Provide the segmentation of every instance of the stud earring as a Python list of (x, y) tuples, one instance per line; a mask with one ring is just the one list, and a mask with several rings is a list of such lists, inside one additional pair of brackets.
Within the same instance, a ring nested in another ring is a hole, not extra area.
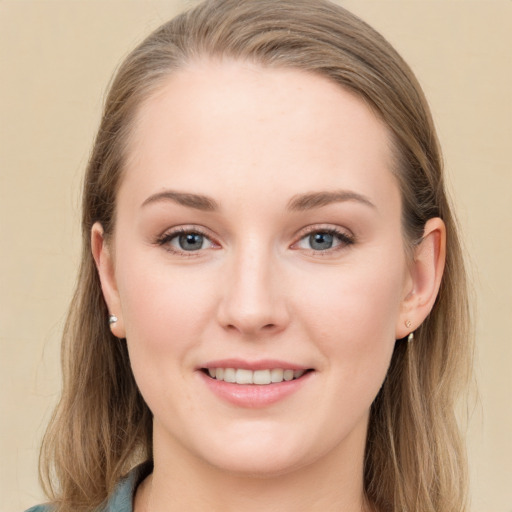
[(118, 319), (115, 315), (111, 314), (108, 321), (110, 326), (111, 326), (117, 322), (118, 320)]
[[(411, 331), (407, 337), (408, 344), (414, 340), (414, 331)], [(408, 329), (409, 328), (412, 326), (412, 322), (409, 319), (405, 321), (405, 325)]]

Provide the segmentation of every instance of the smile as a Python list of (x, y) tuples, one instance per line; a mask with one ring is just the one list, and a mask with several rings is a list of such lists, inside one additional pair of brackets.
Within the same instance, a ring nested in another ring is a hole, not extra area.
[(208, 368), (206, 370), (209, 376), (213, 379), (230, 383), (245, 385), (249, 384), (260, 385), (268, 385), (298, 379), (304, 375), (307, 370), (298, 370), (277, 368), (254, 370), (239, 368)]

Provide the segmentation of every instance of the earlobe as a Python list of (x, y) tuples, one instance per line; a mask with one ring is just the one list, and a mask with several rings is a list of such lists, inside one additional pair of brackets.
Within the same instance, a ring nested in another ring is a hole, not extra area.
[(439, 290), (444, 269), (446, 253), (446, 229), (443, 221), (438, 217), (427, 220), (421, 242), (414, 249), (414, 257), (411, 267), (411, 288), (402, 302), (401, 314), (396, 329), (396, 339), (405, 337), (418, 328), (432, 310)]
[(101, 283), (102, 292), (109, 311), (110, 316), (104, 320), (109, 324), (112, 333), (119, 338), (125, 338), (126, 336), (122, 317), (121, 304), (115, 276), (114, 264), (111, 250), (105, 238), (103, 227), (99, 222), (96, 222), (91, 229), (91, 249)]

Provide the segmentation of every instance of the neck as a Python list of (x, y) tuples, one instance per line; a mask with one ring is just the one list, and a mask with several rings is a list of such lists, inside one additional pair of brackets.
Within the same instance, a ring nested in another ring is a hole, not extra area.
[(174, 446), (168, 455), (156, 435), (154, 449), (154, 471), (139, 488), (135, 502), (135, 512), (176, 512), (184, 510), (195, 512), (206, 510), (228, 512), (240, 511), (253, 512), (264, 510), (274, 510), (300, 512), (323, 512), (327, 510), (350, 512), (367, 512), (371, 510), (364, 497), (363, 478), (364, 436), (361, 436), (360, 443), (344, 443), (312, 463), (283, 473), (264, 476), (234, 473), (220, 469), (190, 455), (182, 446)]

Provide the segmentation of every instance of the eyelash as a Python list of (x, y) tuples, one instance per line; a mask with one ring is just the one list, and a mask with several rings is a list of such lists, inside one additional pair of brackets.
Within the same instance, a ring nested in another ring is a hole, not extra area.
[(170, 243), (173, 239), (182, 235), (195, 234), (202, 236), (213, 244), (216, 244), (211, 239), (209, 235), (205, 233), (202, 229), (195, 227), (188, 228), (174, 228), (171, 232), (167, 232), (162, 235), (158, 237), (156, 241), (157, 245), (164, 247), (164, 249), (171, 253), (187, 257), (195, 257), (199, 256), (199, 251), (186, 251), (178, 250), (171, 246)]
[[(332, 248), (323, 250), (303, 249), (313, 254), (321, 256), (328, 255), (353, 245), (356, 241), (355, 237), (335, 228), (324, 228), (317, 226), (311, 226), (307, 231), (303, 231), (299, 239), (291, 247), (296, 249), (298, 244), (307, 237), (317, 233), (330, 235), (338, 239), (340, 243)], [(178, 250), (171, 246), (169, 242), (182, 235), (193, 234), (201, 235), (215, 246), (216, 242), (212, 241), (209, 235), (205, 233), (202, 229), (195, 227), (185, 228), (181, 227), (165, 233), (156, 239), (156, 244), (165, 248), (168, 252), (187, 257), (196, 257), (200, 255), (201, 250), (191, 251)]]
[(319, 226), (311, 226), (301, 233), (300, 239), (291, 246), (294, 247), (298, 245), (301, 241), (310, 236), (318, 233), (330, 235), (339, 240), (339, 244), (331, 248), (323, 250), (307, 249), (303, 249), (316, 256), (327, 256), (344, 249), (356, 243), (356, 240), (354, 236), (344, 231), (331, 227), (326, 228)]

